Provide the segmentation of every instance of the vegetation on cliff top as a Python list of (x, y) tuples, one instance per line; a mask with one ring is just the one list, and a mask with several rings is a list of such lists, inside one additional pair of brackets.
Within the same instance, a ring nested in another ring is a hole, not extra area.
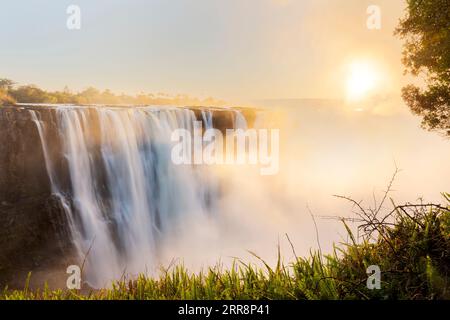
[(0, 106), (9, 105), (13, 105), (17, 102), (15, 100), (9, 93), (12, 89), (14, 82), (8, 79), (0, 79)]
[[(308, 258), (298, 257), (288, 265), (282, 264), (280, 256), (277, 265), (273, 268), (264, 263), (265, 269), (237, 260), (232, 268), (226, 269), (219, 267), (211, 268), (206, 271), (194, 274), (189, 272), (181, 265), (164, 270), (159, 278), (152, 278), (141, 276), (133, 280), (122, 280), (115, 283), (112, 288), (93, 291), (88, 293), (75, 290), (50, 290), (46, 287), (36, 291), (29, 290), (27, 286), (22, 290), (5, 290), (0, 295), (0, 299), (450, 299), (450, 194), (443, 194), (446, 205), (427, 204), (423, 203), (394, 206), (392, 210), (380, 218), (381, 205), (376, 208), (363, 208), (360, 203), (348, 198), (358, 210), (359, 238), (347, 226), (348, 220), (342, 220), (346, 227), (350, 241), (335, 247), (334, 253), (330, 255), (323, 255), (319, 252), (312, 252)], [(381, 271), (381, 289), (367, 289), (367, 268), (372, 265), (378, 265)]]
[(62, 91), (46, 91), (34, 85), (27, 85), (17, 86), (12, 80), (6, 79), (0, 79), (0, 106), (5, 105), (14, 105), (16, 102), (21, 103), (37, 103), (60, 104), (97, 104), (120, 105), (175, 105), (184, 106), (189, 105), (193, 106), (197, 105), (208, 106), (222, 106), (226, 104), (224, 101), (219, 100), (209, 97), (210, 98), (201, 99), (182, 94), (176, 95), (171, 95), (163, 93), (151, 94), (153, 93), (141, 93), (133, 96), (124, 94), (118, 95), (108, 90), (101, 91), (95, 88), (90, 87), (80, 92), (71, 92), (67, 87)]

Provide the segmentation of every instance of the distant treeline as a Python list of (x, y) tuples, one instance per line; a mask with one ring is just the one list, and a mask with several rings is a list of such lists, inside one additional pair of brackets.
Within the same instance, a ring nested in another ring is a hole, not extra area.
[(0, 106), (9, 105), (13, 105), (16, 103), (44, 103), (67, 104), (110, 104), (155, 105), (194, 105), (221, 106), (226, 105), (224, 101), (219, 100), (209, 97), (210, 98), (201, 99), (182, 94), (176, 95), (171, 95), (163, 93), (141, 93), (134, 96), (123, 94), (118, 95), (108, 90), (101, 91), (95, 88), (90, 87), (80, 92), (71, 92), (67, 87), (61, 91), (46, 91), (34, 85), (26, 85), (18, 86), (14, 81), (7, 79), (0, 79)]

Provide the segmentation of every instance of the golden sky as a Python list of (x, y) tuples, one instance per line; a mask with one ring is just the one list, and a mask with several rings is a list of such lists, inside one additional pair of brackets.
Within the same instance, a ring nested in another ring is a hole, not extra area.
[[(26, 0), (18, 0), (4, 5), (0, 13), (0, 36), (7, 45), (0, 53), (2, 63), (1, 76), (11, 78), (21, 83), (34, 83), (47, 89), (61, 89), (66, 85), (77, 91), (91, 85), (103, 89), (109, 88), (116, 92), (136, 93), (141, 91), (150, 92), (185, 93), (201, 97), (212, 96), (230, 101), (246, 101), (258, 99), (315, 98), (345, 99), (348, 95), (348, 83), (352, 66), (358, 64), (369, 65), (368, 69), (376, 70), (381, 79), (377, 88), (379, 94), (398, 95), (403, 79), (401, 61), (401, 41), (393, 35), (393, 31), (403, 13), (404, 0), (203, 0), (132, 0), (128, 1), (112, 0), (107, 2), (82, 0), (76, 1), (81, 10), (81, 30), (66, 29), (66, 8), (75, 1), (42, 0), (38, 5)], [(369, 16), (366, 11), (369, 5), (378, 5), (381, 11), (381, 30), (369, 30), (366, 25)]]

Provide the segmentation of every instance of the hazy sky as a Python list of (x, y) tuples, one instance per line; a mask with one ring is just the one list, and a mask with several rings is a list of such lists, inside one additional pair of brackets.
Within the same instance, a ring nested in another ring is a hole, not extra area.
[[(0, 52), (0, 77), (11, 78), (22, 84), (33, 83), (48, 89), (61, 89), (66, 85), (77, 91), (91, 85), (102, 89), (109, 88), (117, 92), (135, 93), (140, 91), (151, 92), (186, 93), (198, 96), (212, 96), (230, 101), (271, 98), (342, 98), (346, 64), (355, 59), (368, 58), (383, 69), (391, 91), (398, 94), (402, 77), (401, 54), (401, 41), (393, 36), (393, 30), (403, 13), (403, 0), (136, 0), (57, 0), (15, 0), (2, 2), (0, 12), (0, 36), (2, 44)], [(366, 26), (367, 15), (366, 10), (370, 4), (380, 5), (383, 24), (381, 30), (369, 30)], [(71, 3), (81, 7), (81, 30), (68, 30), (66, 9)]]

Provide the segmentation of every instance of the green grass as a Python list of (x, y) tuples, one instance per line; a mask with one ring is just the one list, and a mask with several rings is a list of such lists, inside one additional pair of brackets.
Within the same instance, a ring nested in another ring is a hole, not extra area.
[[(381, 206), (371, 209), (364, 209), (360, 204), (348, 198), (358, 209), (359, 222), (358, 237), (348, 228), (348, 220), (341, 219), (348, 231), (349, 242), (336, 245), (333, 254), (323, 256), (320, 252), (312, 252), (308, 258), (298, 257), (291, 263), (284, 265), (279, 254), (278, 264), (272, 268), (261, 260), (265, 267), (258, 267), (236, 260), (232, 268), (215, 267), (198, 273), (190, 273), (180, 264), (162, 272), (160, 277), (155, 279), (141, 276), (134, 280), (125, 280), (116, 282), (111, 289), (96, 290), (86, 294), (75, 290), (62, 290), (52, 291), (45, 287), (40, 290), (30, 291), (26, 285), (24, 290), (4, 290), (0, 295), (0, 299), (450, 299), (449, 273), (450, 269), (450, 194), (443, 194), (446, 205), (424, 204), (408, 204), (401, 206), (394, 206), (392, 211), (379, 218)], [(367, 277), (366, 270), (369, 265), (379, 265), (381, 272), (381, 290), (369, 290), (366, 285)]]

